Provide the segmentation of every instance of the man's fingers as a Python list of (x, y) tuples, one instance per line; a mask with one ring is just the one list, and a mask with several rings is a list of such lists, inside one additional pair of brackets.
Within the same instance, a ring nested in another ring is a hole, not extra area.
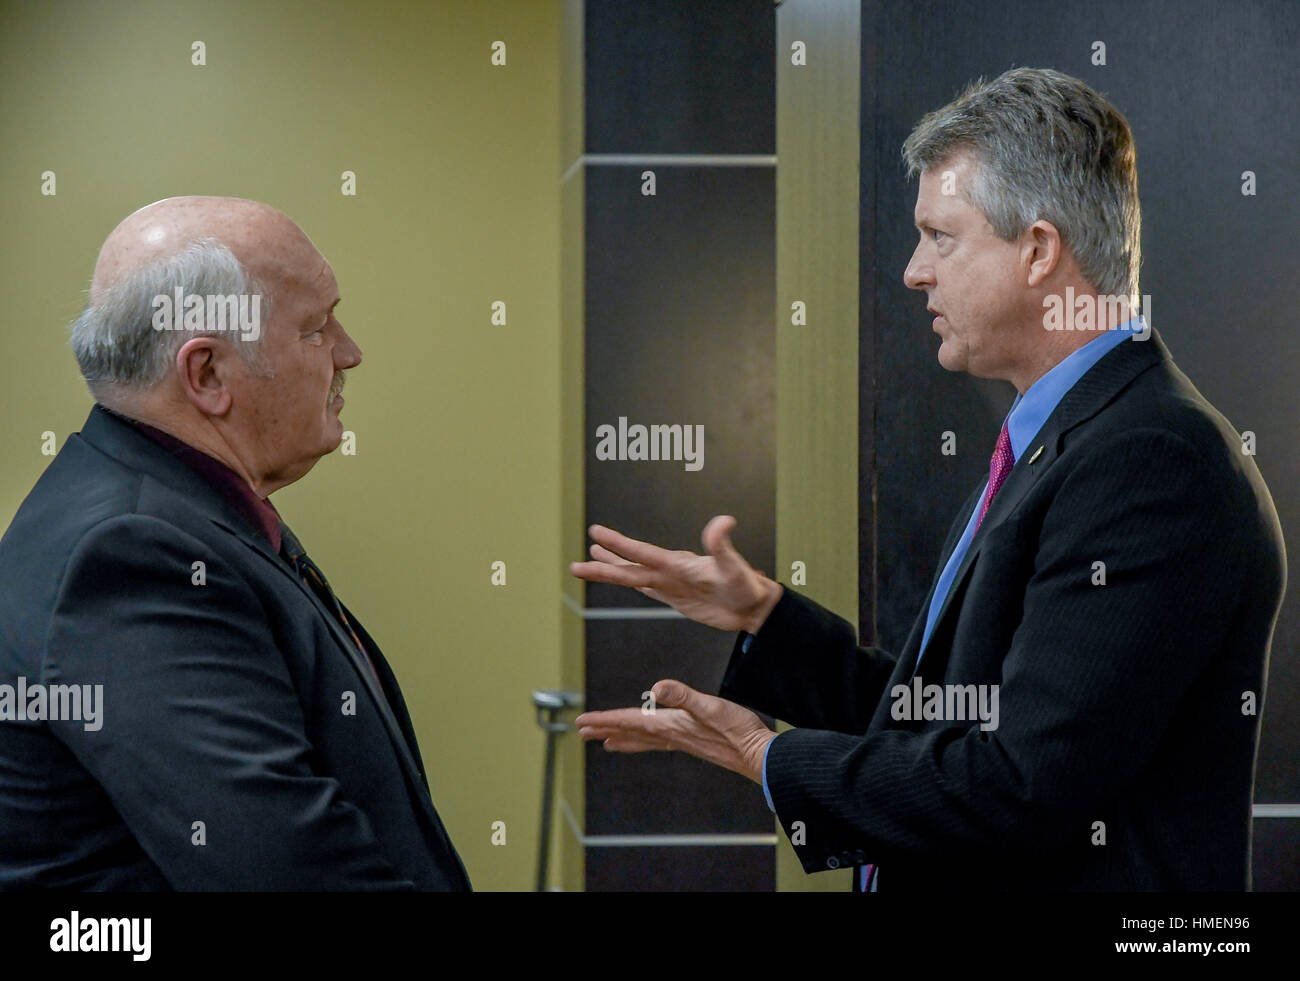
[(673, 723), (689, 717), (684, 712), (656, 704), (657, 711), (646, 711), (641, 708), (629, 708), (584, 712), (573, 721), (583, 741), (600, 740), (614, 740), (620, 744), (635, 745), (641, 749), (672, 750), (680, 748), (673, 743), (673, 735), (683, 735)]
[(622, 566), (631, 566), (636, 564), (627, 560), (598, 544), (592, 544), (589, 549), (589, 552), (594, 559), (615, 565)]
[(670, 742), (661, 736), (649, 733), (642, 728), (630, 729), (622, 726), (600, 725), (586, 725), (579, 727), (580, 738), (584, 741), (602, 740), (606, 749), (621, 751), (636, 752), (654, 750), (671, 750), (676, 749)]
[(616, 565), (603, 561), (571, 562), (569, 570), (572, 575), (581, 579), (637, 588), (656, 585), (660, 578), (658, 574), (637, 564)]
[(642, 714), (639, 708), (592, 713), (588, 713), (586, 718), (580, 716), (575, 725), (583, 742), (599, 740), (606, 742), (606, 748), (611, 748), (608, 744), (611, 740), (620, 746), (635, 747), (642, 749), (674, 749), (668, 739), (654, 724), (654, 716)]
[(580, 730), (587, 729), (606, 728), (617, 731), (626, 732), (631, 730), (644, 728), (651, 715), (638, 708), (623, 708), (585, 712), (574, 719), (574, 726)]
[[(645, 568), (635, 563), (630, 562), (598, 544), (592, 544), (589, 550), (593, 558), (597, 561), (620, 567), (639, 568)], [(657, 589), (647, 586), (634, 586), (638, 591), (652, 599), (665, 604), (670, 604), (668, 596)]]
[(639, 591), (650, 598), (667, 605), (672, 605), (667, 595), (656, 589), (649, 587), (638, 587)]
[(590, 537), (601, 546), (633, 562), (648, 566), (658, 567), (671, 557), (672, 553), (655, 545), (630, 538), (604, 526), (592, 525), (588, 530)]
[(765, 738), (769, 743), (773, 736), (757, 715), (740, 705), (697, 691), (676, 679), (663, 679), (653, 685), (654, 708), (647, 710), (632, 708), (584, 712), (574, 720), (583, 742), (600, 739), (607, 750), (618, 752), (642, 752), (656, 750), (680, 751), (758, 780), (756, 754)]
[(664, 742), (654, 743), (642, 740), (620, 737), (615, 738), (611, 737), (604, 741), (603, 746), (607, 751), (622, 752), (673, 751), (673, 747)]
[[(588, 549), (594, 561), (582, 563), (571, 563), (570, 568), (571, 573), (583, 579), (597, 578), (593, 573), (597, 568), (599, 564), (628, 569), (644, 569), (639, 564), (630, 562), (598, 544), (592, 544)], [(620, 579), (612, 580), (600, 577), (599, 581), (608, 582), (612, 581), (620, 585), (636, 585)]]

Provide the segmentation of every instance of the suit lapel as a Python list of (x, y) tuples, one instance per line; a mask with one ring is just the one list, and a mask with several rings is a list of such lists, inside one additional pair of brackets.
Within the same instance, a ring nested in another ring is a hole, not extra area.
[[(349, 660), (376, 708), (411, 783), (413, 796), (430, 824), (456, 862), (468, 887), (468, 877), (435, 810), (422, 767), (417, 761), (387, 698), (383, 694), (362, 655), (337, 619), (260, 533), (254, 530), (222, 497), (213, 487), (190, 467), (167, 452), (131, 425), (96, 405), (77, 436), (97, 450), (151, 477), (170, 489), (189, 506), (272, 564), (315, 608), (325, 621), (335, 642)], [(358, 624), (359, 633), (378, 650)]]
[[(1039, 465), (1043, 462), (1042, 455), (1030, 462), (1034, 454), (1030, 451), (1023, 460), (1016, 461), (994, 498), (958, 566), (937, 615), (932, 636), (937, 633), (951, 609), (967, 575), (974, 564), (989, 534), (1014, 511), (1044, 468)], [(968, 521), (970, 512), (969, 508), (965, 513)]]
[[(989, 535), (1015, 511), (1027, 493), (1059, 456), (1063, 437), (1067, 432), (1091, 418), (1117, 397), (1122, 390), (1142, 372), (1169, 357), (1169, 352), (1154, 329), (1146, 341), (1127, 340), (1119, 344), (1086, 372), (1061, 400), (1008, 474), (985, 515), (955, 573), (935, 621), (933, 637), (954, 608), (954, 601)], [(938, 578), (960, 539), (958, 535), (942, 558), (932, 586), (905, 649), (907, 664), (901, 663), (894, 679), (909, 680), (915, 670), (923, 630)], [(963, 530), (975, 505), (973, 495), (964, 507), (958, 521)]]
[[(427, 783), (388, 701), (360, 651), (336, 617), (262, 537), (243, 527), (235, 527), (214, 518), (214, 523), (230, 533), (273, 565), (314, 607), (327, 625), (331, 635), (344, 656), (348, 659), (383, 723), (403, 765), (407, 770), (415, 788), (427, 787)], [(413, 796), (418, 797), (425, 814), (436, 826), (441, 827), (436, 815), (430, 794), (417, 792)]]
[[(887, 690), (892, 690), (895, 684), (907, 683), (915, 669), (928, 612), (939, 578), (958, 542), (982, 489), (982, 485), (967, 498), (949, 532), (941, 551), (941, 555), (924, 601), (901, 650)], [(890, 700), (882, 699), (874, 714), (869, 728), (888, 728), (890, 723)]]

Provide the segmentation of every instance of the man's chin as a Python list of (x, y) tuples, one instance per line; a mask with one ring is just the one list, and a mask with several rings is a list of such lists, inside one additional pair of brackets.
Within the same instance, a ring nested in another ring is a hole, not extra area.
[(320, 456), (328, 455), (336, 450), (341, 444), (343, 438), (344, 428), (339, 417), (338, 413), (335, 409), (327, 407), (322, 427), (322, 439)]
[(966, 370), (965, 360), (956, 352), (950, 350), (945, 341), (941, 346), (938, 352), (938, 360), (942, 368), (951, 372), (960, 372)]

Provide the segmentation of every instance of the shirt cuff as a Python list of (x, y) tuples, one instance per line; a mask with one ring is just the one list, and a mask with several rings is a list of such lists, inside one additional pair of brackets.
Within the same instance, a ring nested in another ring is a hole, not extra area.
[(768, 787), (766, 775), (767, 765), (767, 759), (771, 746), (775, 739), (768, 742), (768, 745), (765, 750), (762, 769), (762, 785), (767, 805), (774, 814), (775, 810), (774, 802)]

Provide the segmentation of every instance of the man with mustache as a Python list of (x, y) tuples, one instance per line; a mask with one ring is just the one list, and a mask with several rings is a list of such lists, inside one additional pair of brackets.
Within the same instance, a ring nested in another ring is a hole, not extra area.
[[(330, 265), (296, 224), (266, 204), (235, 198), (181, 197), (156, 202), (126, 217), (105, 241), (95, 268), (88, 304), (72, 329), (72, 346), (96, 404), (80, 433), (71, 436), (22, 505), (0, 544), (0, 683), (103, 685), (102, 721), (95, 730), (67, 718), (28, 718), (0, 725), (0, 887), (165, 890), (469, 890), (469, 880), (435, 808), (399, 685), (376, 643), (341, 602), (267, 498), (303, 476), (342, 440), (343, 372), (361, 363), (361, 352), (335, 315), (340, 295)], [(261, 319), (238, 330), (203, 316), (213, 297), (251, 301), (231, 306)]]

